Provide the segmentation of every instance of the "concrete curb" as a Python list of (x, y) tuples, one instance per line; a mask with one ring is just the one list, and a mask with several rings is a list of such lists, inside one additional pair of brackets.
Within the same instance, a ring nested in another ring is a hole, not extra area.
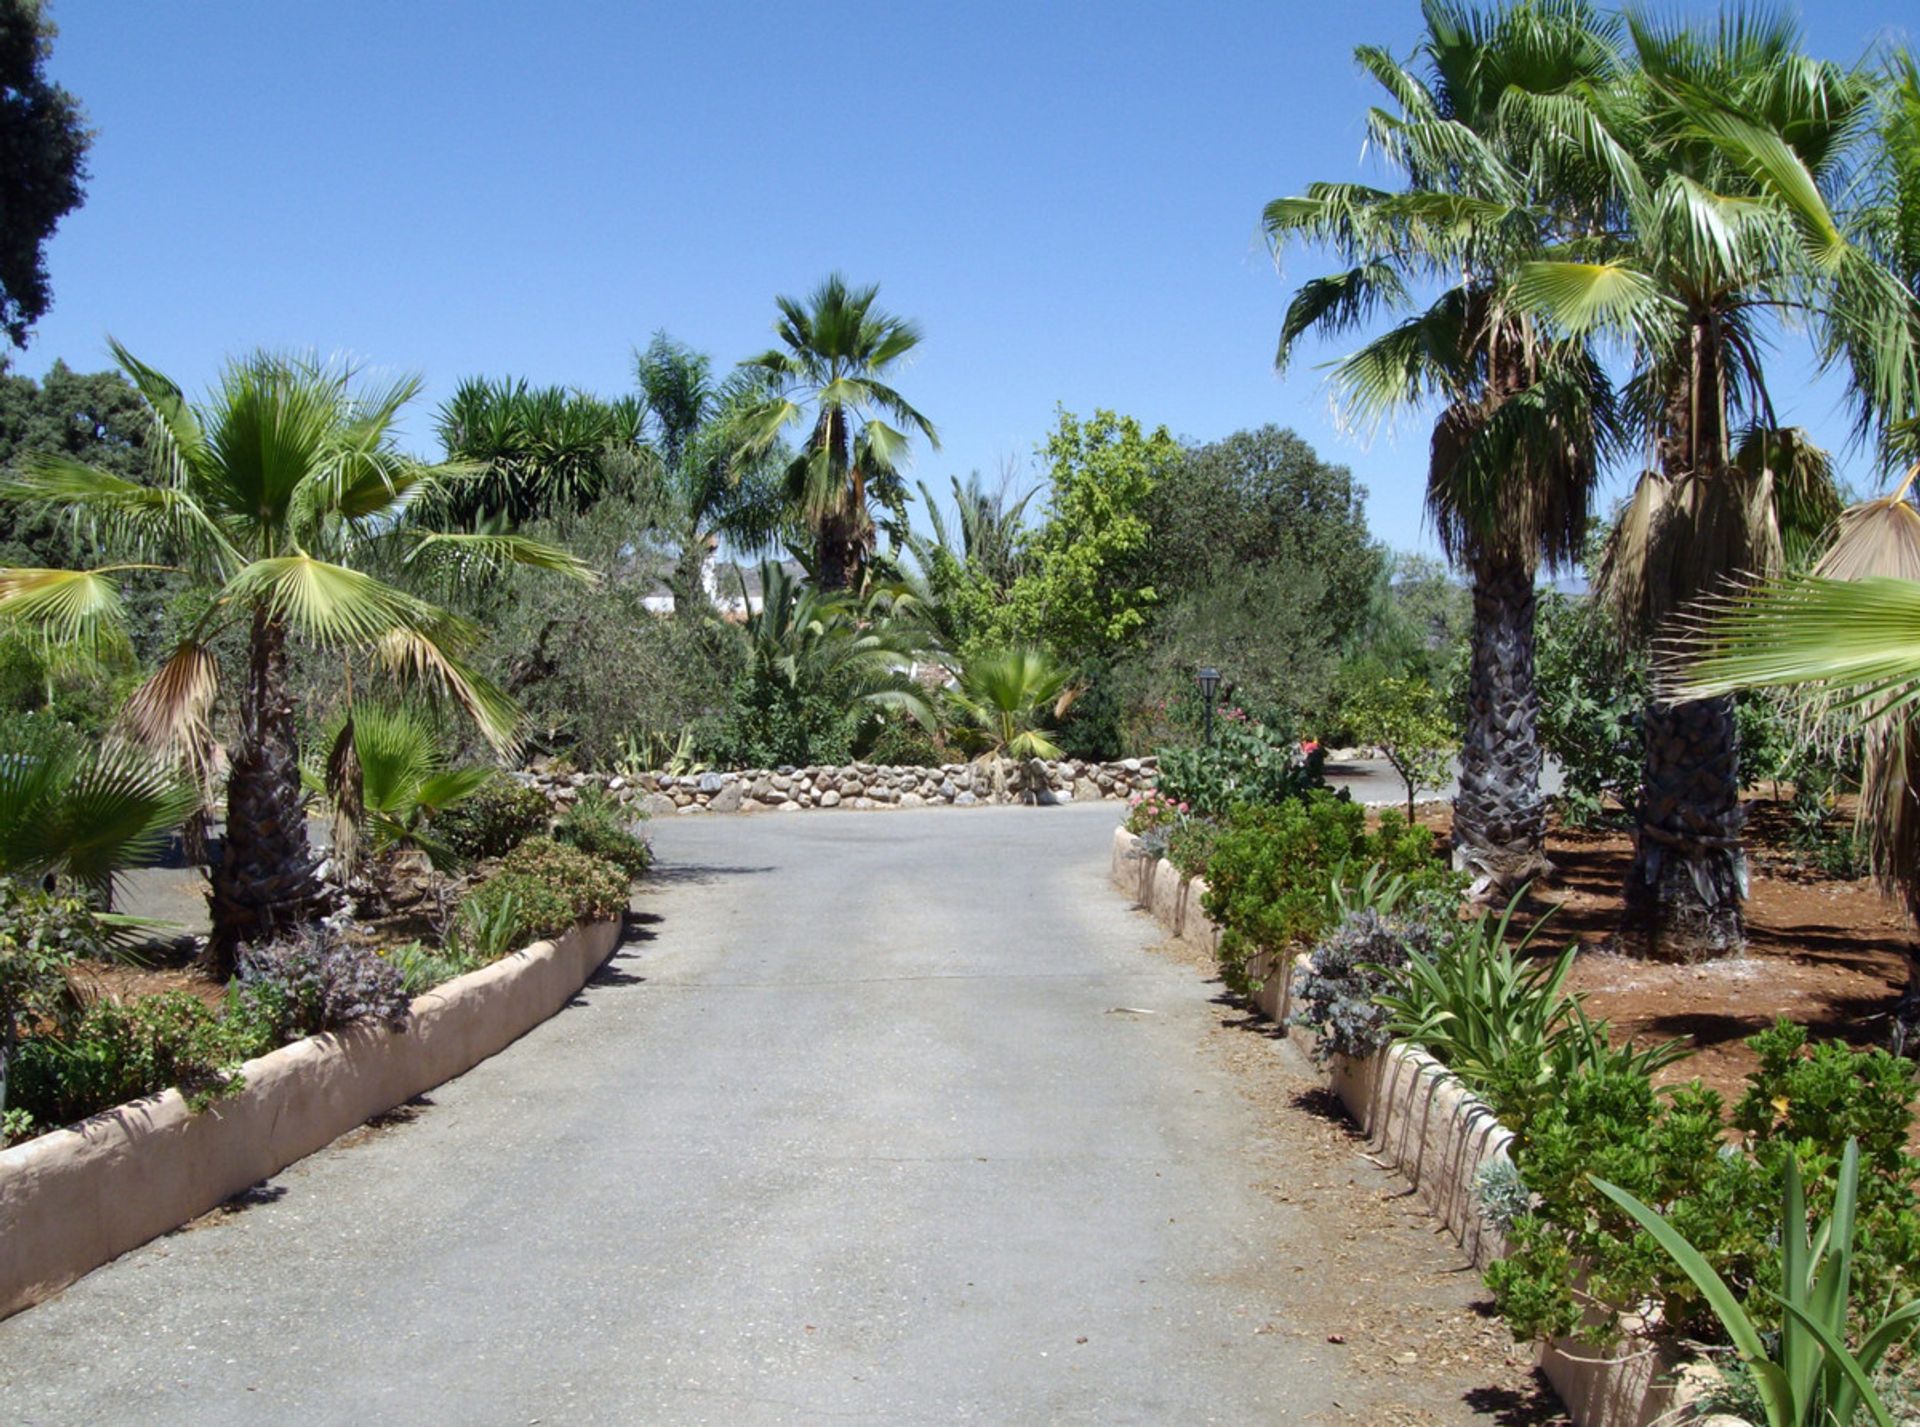
[(619, 919), (578, 925), (555, 942), (540, 942), (415, 998), (406, 1030), (364, 1025), (301, 1040), (246, 1063), (244, 1089), (196, 1114), (176, 1090), (116, 1107), (67, 1128), (0, 1152), (0, 1318), (45, 1299), (95, 1268), (211, 1209), (376, 1116), (469, 1070), (560, 1010), (609, 956), (621, 937)]
[[(1482, 1217), (1474, 1192), (1475, 1177), (1487, 1162), (1506, 1159), (1513, 1136), (1488, 1107), (1427, 1052), (1398, 1042), (1361, 1061), (1337, 1057), (1328, 1073), (1329, 1085), (1370, 1141), (1412, 1182), (1421, 1198), (1479, 1270), (1505, 1254), (1505, 1235)], [(1579, 1427), (1654, 1427), (1698, 1393), (1670, 1381), (1683, 1360), (1659, 1346), (1611, 1359), (1571, 1340), (1543, 1344), (1538, 1363)], [(1173, 936), (1206, 950), (1217, 950), (1219, 930), (1202, 911), (1203, 878), (1183, 884), (1170, 862), (1131, 857), (1138, 839), (1121, 827), (1113, 838), (1113, 883)], [(1256, 986), (1250, 998), (1259, 1011), (1285, 1028), (1290, 1012), (1293, 973), (1307, 958), (1297, 956), (1282, 974), (1275, 956), (1260, 952), (1248, 958), (1247, 973)], [(1286, 1031), (1311, 1048), (1312, 1032), (1302, 1027)]]

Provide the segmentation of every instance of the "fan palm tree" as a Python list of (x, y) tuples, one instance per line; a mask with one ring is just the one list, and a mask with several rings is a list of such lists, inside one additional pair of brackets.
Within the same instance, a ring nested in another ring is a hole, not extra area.
[[(1068, 687), (1071, 672), (1055, 664), (1043, 651), (1029, 647), (1016, 647), (969, 659), (949, 697), (964, 719), (971, 735), (985, 745), (978, 758), (993, 765), (995, 801), (1005, 799), (1007, 760), (1024, 763), (1062, 757), (1061, 750), (1042, 728), (1044, 719), (1063, 717), (1079, 692)], [(1037, 794), (1041, 781), (1029, 779), (1031, 793)]]
[[(332, 743), (336, 753), (326, 769), (309, 773), (308, 783), (324, 791), (336, 808), (334, 855), (350, 877), (359, 831), (365, 827), (374, 856), (407, 849), (425, 852), (437, 869), (455, 866), (460, 858), (430, 831), (434, 816), (470, 798), (495, 772), (486, 765), (452, 766), (427, 712), (407, 702), (363, 699), (355, 703)], [(339, 756), (350, 747), (351, 759)]]
[[(1835, 204), (1868, 134), (1874, 87), (1867, 75), (1803, 56), (1791, 24), (1737, 11), (1710, 34), (1631, 23), (1635, 68), (1600, 101), (1584, 106), (1592, 153), (1604, 157), (1612, 197), (1602, 222), (1522, 270), (1514, 286), (1519, 302), (1573, 335), (1606, 333), (1624, 342), (1634, 358), (1624, 404), (1654, 457), (1610, 537), (1598, 585), (1627, 630), (1649, 635), (1669, 616), (1736, 575), (1779, 573), (1795, 523), (1818, 525), (1838, 504), (1810, 443), (1778, 430), (1760, 357), (1777, 313), (1813, 319), (1825, 352), (1852, 362), (1863, 413), (1909, 407), (1916, 378), (1911, 297), (1843, 230)], [(1733, 700), (1717, 697), (1654, 704), (1647, 710), (1645, 771), (1636, 853), (1625, 894), (1624, 943), (1638, 953), (1688, 961), (1741, 949), (1744, 873)], [(1755, 432), (1736, 450), (1741, 425)]]
[(875, 308), (878, 286), (851, 287), (836, 273), (820, 285), (805, 303), (783, 295), (776, 300), (782, 315), (774, 327), (782, 345), (742, 364), (767, 379), (771, 392), (743, 429), (746, 450), (767, 450), (790, 425), (805, 424), (810, 434), (786, 471), (791, 505), (812, 530), (819, 584), (828, 592), (859, 588), (864, 567), (876, 544), (876, 506), (903, 530), (905, 493), (901, 472), (914, 431), (939, 448), (935, 426), (885, 380), (922, 340), (917, 324)]
[(173, 769), (133, 747), (115, 741), (83, 748), (77, 738), (59, 738), (35, 747), (13, 749), (0, 758), (0, 874), (28, 879), (56, 876), (77, 883), (101, 909), (111, 910), (114, 876), (159, 851), (170, 832), (179, 827), (200, 803), (196, 789)]
[(713, 380), (710, 359), (659, 332), (634, 361), (648, 432), (662, 462), (667, 506), (661, 517), (680, 554), (669, 582), (677, 611), (710, 612), (706, 565), (723, 540), (743, 555), (764, 556), (803, 532), (794, 523), (786, 500), (785, 469), (792, 455), (780, 441), (763, 447), (749, 441), (745, 423), (764, 405), (768, 394), (763, 374), (742, 368), (719, 382)]
[[(318, 915), (328, 900), (307, 837), (296, 720), (287, 678), (291, 644), (297, 640), (334, 652), (366, 651), (393, 678), (454, 701), (498, 750), (515, 746), (518, 715), (508, 698), (464, 661), (480, 632), (464, 619), (354, 567), (387, 547), (408, 569), (470, 575), (514, 562), (585, 577), (579, 563), (562, 551), (512, 535), (438, 533), (401, 519), (412, 501), (474, 474), (458, 468), (425, 466), (398, 453), (392, 439), (395, 417), (419, 387), (413, 378), (357, 393), (350, 372), (263, 352), (229, 364), (205, 406), (191, 406), (175, 383), (116, 345), (115, 355), (152, 413), (156, 474), (148, 485), (61, 458), (43, 458), (0, 490), (0, 498), (58, 507), (93, 518), (112, 541), (166, 561), (206, 596), (205, 612), (122, 712), (130, 736), (206, 768), (212, 710), (221, 689), (213, 641), (224, 629), (245, 629), (247, 669), (233, 699), (237, 725), (228, 778), (225, 846), (210, 881), (214, 964), (230, 973), (239, 945)], [(94, 570), (0, 569), (0, 619), (36, 627), (53, 639), (90, 646), (126, 637), (117, 576), (130, 567), (111, 564)]]
[(1502, 897), (1547, 867), (1534, 668), (1535, 572), (1576, 559), (1582, 550), (1595, 480), (1595, 450), (1610, 422), (1610, 392), (1597, 364), (1581, 344), (1555, 340), (1507, 300), (1504, 286), (1523, 261), (1589, 221), (1604, 192), (1560, 124), (1568, 95), (1603, 90), (1614, 78), (1612, 34), (1580, 0), (1538, 0), (1485, 12), (1453, 0), (1427, 0), (1419, 73), (1372, 46), (1356, 50), (1356, 60), (1391, 96), (1395, 111), (1373, 110), (1369, 139), (1406, 179), (1397, 191), (1326, 182), (1267, 206), (1264, 225), (1276, 252), (1293, 241), (1329, 246), (1349, 267), (1301, 285), (1285, 317), (1275, 365), (1283, 371), (1305, 334), (1338, 335), (1368, 325), (1382, 312), (1409, 309), (1421, 284), (1445, 284), (1438, 297), (1336, 364), (1332, 381), (1350, 419), (1369, 426), (1398, 408), (1442, 405), (1432, 436), (1426, 500), (1446, 553), (1472, 575), (1472, 661), (1454, 826), (1456, 861), (1476, 874), (1478, 890)]

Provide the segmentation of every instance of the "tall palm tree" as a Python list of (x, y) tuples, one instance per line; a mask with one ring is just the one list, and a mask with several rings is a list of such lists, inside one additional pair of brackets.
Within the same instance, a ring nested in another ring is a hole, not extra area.
[(783, 295), (776, 300), (782, 315), (774, 327), (782, 345), (742, 364), (765, 375), (773, 394), (760, 406), (746, 429), (747, 448), (765, 450), (791, 425), (806, 424), (809, 433), (787, 472), (789, 499), (813, 532), (819, 583), (829, 592), (858, 587), (876, 540), (876, 506), (903, 529), (905, 492), (901, 473), (914, 431), (939, 448), (935, 426), (885, 380), (922, 340), (917, 324), (876, 308), (878, 286), (851, 287), (836, 273), (820, 285), (805, 303)]
[[(1852, 361), (1863, 411), (1898, 405), (1915, 380), (1910, 296), (1843, 229), (1837, 202), (1868, 135), (1873, 89), (1869, 76), (1803, 55), (1795, 28), (1775, 17), (1733, 11), (1709, 34), (1631, 22), (1634, 65), (1619, 85), (1582, 108), (1590, 152), (1603, 162), (1613, 194), (1602, 222), (1524, 269), (1514, 285), (1521, 303), (1574, 335), (1608, 333), (1627, 345), (1634, 365), (1623, 403), (1653, 456), (1608, 543), (1599, 586), (1627, 629), (1646, 637), (1669, 616), (1734, 576), (1780, 572), (1794, 523), (1819, 523), (1837, 506), (1817, 451), (1777, 428), (1761, 358), (1778, 313), (1813, 319), (1824, 351)], [(1733, 700), (1723, 696), (1652, 704), (1646, 714), (1646, 762), (1636, 854), (1625, 891), (1624, 944), (1640, 954), (1687, 961), (1740, 950), (1745, 875)]]
[(634, 362), (647, 429), (663, 466), (666, 502), (660, 517), (679, 554), (670, 582), (677, 612), (708, 613), (707, 563), (723, 541), (744, 555), (766, 555), (777, 548), (785, 537), (799, 534), (786, 501), (785, 468), (792, 456), (781, 442), (759, 447), (750, 441), (746, 423), (764, 406), (768, 393), (764, 374), (743, 368), (716, 382), (709, 358), (659, 332)]
[(1333, 381), (1351, 419), (1368, 426), (1397, 408), (1441, 404), (1431, 443), (1426, 503), (1448, 556), (1470, 572), (1473, 592), (1472, 662), (1454, 827), (1456, 861), (1474, 872), (1480, 892), (1502, 896), (1547, 868), (1534, 669), (1535, 572), (1579, 557), (1595, 481), (1595, 449), (1610, 419), (1610, 393), (1598, 366), (1581, 344), (1557, 341), (1508, 301), (1504, 287), (1522, 262), (1589, 221), (1602, 193), (1558, 122), (1566, 97), (1609, 85), (1616, 62), (1610, 32), (1581, 0), (1534, 0), (1486, 12), (1454, 0), (1427, 0), (1419, 72), (1371, 46), (1356, 50), (1356, 61), (1386, 89), (1396, 109), (1372, 111), (1369, 139), (1406, 180), (1399, 190), (1324, 183), (1267, 206), (1264, 225), (1276, 251), (1292, 241), (1327, 245), (1350, 267), (1301, 285), (1286, 314), (1275, 365), (1284, 371), (1299, 339), (1311, 331), (1332, 336), (1366, 326), (1382, 311), (1407, 310), (1421, 284), (1443, 284), (1439, 296), (1335, 365)]
[[(233, 696), (237, 724), (227, 783), (226, 839), (210, 888), (215, 965), (230, 972), (239, 945), (319, 915), (328, 900), (307, 837), (295, 712), (289, 690), (290, 645), (296, 640), (341, 653), (364, 651), (393, 678), (453, 700), (498, 750), (514, 746), (517, 713), (508, 698), (464, 662), (479, 633), (468, 621), (356, 568), (388, 546), (408, 568), (470, 573), (512, 562), (583, 575), (571, 555), (517, 536), (438, 533), (398, 519), (412, 502), (473, 473), (413, 462), (393, 446), (394, 418), (419, 389), (414, 378), (356, 392), (350, 371), (263, 352), (230, 363), (205, 406), (190, 406), (176, 384), (117, 345), (114, 354), (152, 413), (155, 479), (143, 484), (63, 458), (43, 458), (0, 490), (0, 498), (58, 507), (93, 518), (112, 542), (167, 562), (207, 597), (205, 611), (122, 713), (129, 733), (148, 745), (179, 752), (204, 769), (221, 678), (212, 642), (226, 629), (246, 631), (246, 671)], [(120, 564), (90, 570), (0, 569), (0, 616), (79, 645), (124, 638)]]

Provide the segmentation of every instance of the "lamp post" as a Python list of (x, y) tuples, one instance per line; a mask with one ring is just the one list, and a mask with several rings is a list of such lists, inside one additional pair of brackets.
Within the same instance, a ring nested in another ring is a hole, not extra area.
[(1204, 702), (1204, 742), (1209, 748), (1212, 744), (1214, 703), (1221, 677), (1218, 670), (1211, 666), (1203, 666), (1197, 671), (1196, 680)]

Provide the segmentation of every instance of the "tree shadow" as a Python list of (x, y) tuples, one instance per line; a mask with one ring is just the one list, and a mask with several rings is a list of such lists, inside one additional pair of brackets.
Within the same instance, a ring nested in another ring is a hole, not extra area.
[(656, 885), (666, 886), (683, 885), (701, 886), (713, 885), (738, 876), (765, 874), (780, 870), (774, 865), (711, 864), (657, 864), (647, 870), (643, 886)]
[(1566, 1427), (1571, 1421), (1543, 1374), (1536, 1367), (1526, 1389), (1483, 1387), (1471, 1389), (1463, 1395), (1463, 1400), (1476, 1415), (1488, 1417), (1499, 1427)]

